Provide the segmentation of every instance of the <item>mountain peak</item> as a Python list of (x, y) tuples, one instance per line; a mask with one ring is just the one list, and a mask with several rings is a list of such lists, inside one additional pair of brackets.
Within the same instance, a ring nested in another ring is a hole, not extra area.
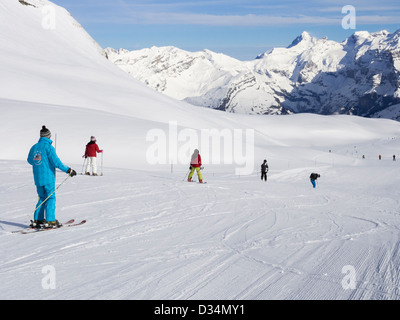
[(296, 46), (301, 43), (305, 43), (314, 42), (316, 39), (312, 36), (306, 31), (305, 30), (302, 34), (295, 39), (293, 41), (287, 48), (291, 48)]
[(302, 39), (306, 40), (307, 39), (311, 39), (312, 37), (307, 31), (303, 31), (301, 35)]
[(354, 36), (358, 38), (368, 38), (372, 35), (367, 31), (356, 31), (355, 33), (354, 31)]

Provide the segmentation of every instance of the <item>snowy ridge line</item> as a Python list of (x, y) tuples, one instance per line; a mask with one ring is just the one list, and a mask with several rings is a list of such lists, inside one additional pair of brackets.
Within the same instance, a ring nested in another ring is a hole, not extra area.
[[(250, 61), (240, 61), (225, 55), (206, 50), (199, 52), (190, 52), (173, 47), (156, 47), (132, 51), (108, 48), (104, 50), (107, 58), (124, 71), (156, 90), (179, 100), (184, 100), (192, 104), (235, 113), (254, 114), (283, 114), (305, 112), (324, 114), (351, 114), (369, 117), (377, 117), (400, 119), (399, 99), (400, 43), (400, 29), (393, 33), (382, 31), (371, 33), (361, 31), (354, 34), (340, 43), (323, 38), (318, 39), (305, 32), (295, 39), (291, 45), (286, 48), (275, 48)], [(363, 71), (368, 65), (368, 75)]]

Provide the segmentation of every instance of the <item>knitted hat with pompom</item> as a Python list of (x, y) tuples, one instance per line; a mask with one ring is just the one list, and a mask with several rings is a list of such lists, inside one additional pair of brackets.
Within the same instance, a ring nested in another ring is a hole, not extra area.
[(49, 129), (47, 129), (45, 125), (43, 125), (41, 130), (40, 131), (40, 137), (44, 137), (50, 139), (51, 137), (51, 133)]

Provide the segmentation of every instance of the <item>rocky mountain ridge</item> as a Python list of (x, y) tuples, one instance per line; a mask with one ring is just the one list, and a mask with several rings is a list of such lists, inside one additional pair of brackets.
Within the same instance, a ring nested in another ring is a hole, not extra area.
[[(352, 114), (367, 117), (384, 117), (400, 119), (400, 88), (400, 29), (392, 34), (384, 30), (374, 33), (363, 31), (356, 32), (341, 43), (323, 38), (319, 40), (305, 31), (286, 48), (275, 48), (260, 55), (252, 61), (240, 61), (225, 55), (206, 50), (199, 52), (189, 52), (173, 47), (154, 47), (135, 51), (107, 48), (105, 52), (109, 60), (133, 76), (156, 90), (174, 98), (199, 106), (208, 107), (229, 112), (252, 114), (282, 114), (307, 112), (321, 114)], [(390, 107), (391, 112), (384, 113)]]

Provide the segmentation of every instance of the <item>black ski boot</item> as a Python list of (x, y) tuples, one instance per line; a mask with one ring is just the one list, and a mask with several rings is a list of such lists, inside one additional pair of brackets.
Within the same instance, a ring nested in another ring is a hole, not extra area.
[(56, 221), (47, 221), (43, 224), (43, 228), (49, 229), (61, 227), (61, 225), (58, 220), (54, 220)]
[(43, 226), (46, 222), (46, 220), (31, 220), (31, 223), (29, 227), (34, 229), (38, 229), (43, 227)]

